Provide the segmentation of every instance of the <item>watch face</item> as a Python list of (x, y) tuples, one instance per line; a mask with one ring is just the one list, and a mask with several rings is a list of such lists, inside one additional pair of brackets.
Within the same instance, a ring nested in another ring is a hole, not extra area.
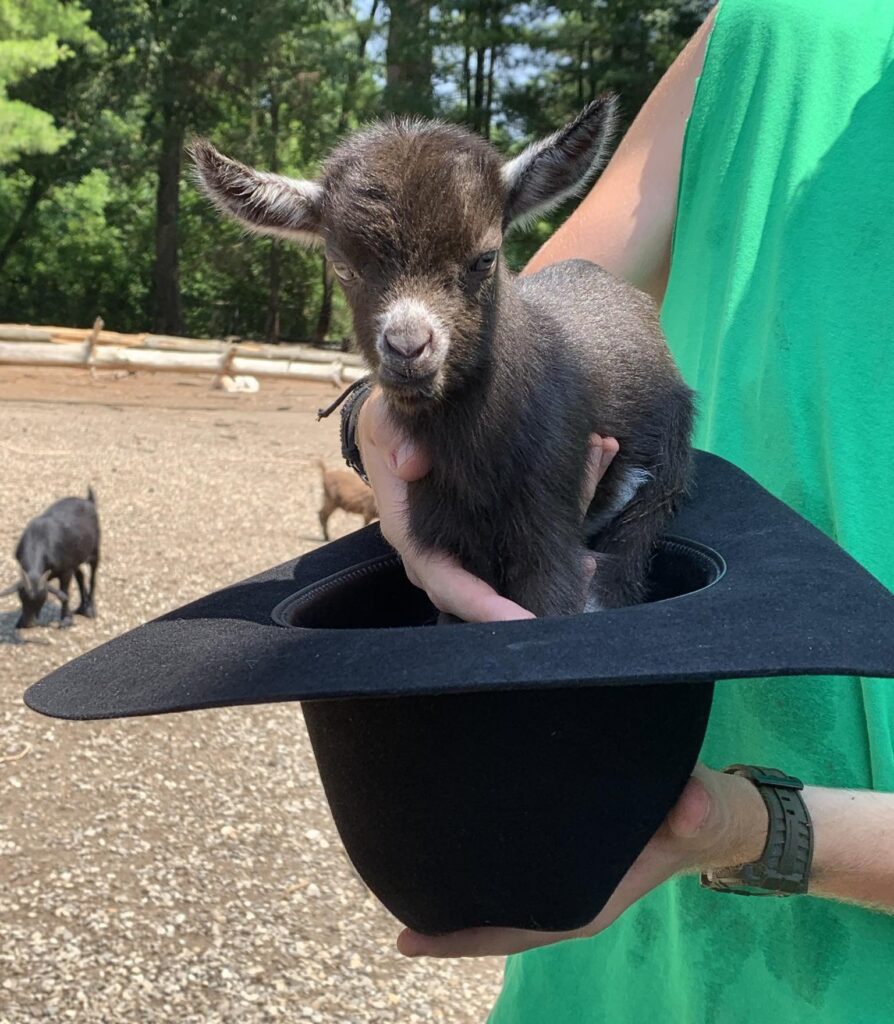
[(703, 887), (718, 892), (740, 895), (785, 897), (808, 892), (806, 876), (787, 876), (772, 872), (761, 861), (735, 868), (723, 868), (718, 871), (707, 870), (701, 874), (700, 883)]
[(772, 888), (765, 888), (760, 886), (750, 885), (737, 877), (725, 880), (716, 879), (702, 883), (705, 887), (717, 892), (748, 896), (781, 897), (792, 895), (792, 893)]

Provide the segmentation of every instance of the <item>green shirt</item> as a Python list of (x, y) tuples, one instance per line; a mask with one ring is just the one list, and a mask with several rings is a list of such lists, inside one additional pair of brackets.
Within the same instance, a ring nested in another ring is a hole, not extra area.
[[(889, 587), (894, 588), (894, 62), (894, 3), (888, 0), (722, 0), (686, 133), (670, 281), (661, 316), (681, 372), (700, 395), (696, 443), (738, 464), (833, 537)], [(642, 900), (602, 935), (512, 957), (491, 1024), (789, 1024), (887, 1024), (894, 1019), (894, 917), (817, 898), (763, 899), (714, 894), (688, 878), (671, 881)], [(801, 679), (719, 682), (702, 759), (718, 768), (734, 761), (776, 766), (817, 785), (894, 790), (894, 685), (887, 680)]]

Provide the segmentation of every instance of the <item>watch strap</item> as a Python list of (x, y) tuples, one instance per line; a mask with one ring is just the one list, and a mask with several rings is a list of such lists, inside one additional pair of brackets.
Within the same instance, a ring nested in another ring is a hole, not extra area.
[(768, 833), (764, 851), (758, 860), (748, 864), (709, 869), (702, 874), (702, 885), (717, 891), (749, 895), (767, 895), (788, 896), (807, 892), (813, 853), (813, 830), (809, 812), (801, 795), (802, 781), (777, 769), (745, 765), (731, 765), (724, 772), (748, 778), (757, 788), (768, 810)]
[(363, 465), (357, 439), (357, 424), (360, 408), (373, 387), (372, 377), (368, 376), (357, 380), (347, 389), (327, 408), (318, 411), (318, 420), (326, 417), (341, 405), (340, 435), (342, 455), (347, 465), (356, 471), (364, 482), (369, 483)]

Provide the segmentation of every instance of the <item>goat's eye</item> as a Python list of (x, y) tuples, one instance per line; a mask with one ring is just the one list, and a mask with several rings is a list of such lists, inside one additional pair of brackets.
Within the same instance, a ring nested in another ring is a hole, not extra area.
[(332, 261), (332, 267), (334, 272), (341, 280), (346, 282), (356, 279), (357, 275), (350, 266), (341, 261)]
[(480, 254), (470, 269), (477, 273), (486, 273), (493, 269), (497, 259), (498, 251), (493, 250)]

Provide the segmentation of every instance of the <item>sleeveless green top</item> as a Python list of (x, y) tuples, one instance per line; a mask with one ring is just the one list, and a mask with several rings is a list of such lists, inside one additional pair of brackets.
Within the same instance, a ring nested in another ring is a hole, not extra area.
[[(686, 134), (670, 281), (662, 313), (667, 336), (683, 374), (701, 397), (696, 444), (730, 459), (836, 539), (890, 588), (894, 588), (894, 116), (894, 2), (882, 0), (721, 0)], [(783, 1024), (889, 1024), (894, 1018), (894, 917), (817, 898), (749, 898), (709, 893), (690, 877), (671, 881), (642, 900), (603, 934), (511, 957), (491, 1024), (749, 1024), (771, 1020)], [(716, 768), (736, 761), (776, 766), (818, 785), (894, 790), (894, 683), (877, 679), (801, 679), (719, 682), (702, 759)]]

